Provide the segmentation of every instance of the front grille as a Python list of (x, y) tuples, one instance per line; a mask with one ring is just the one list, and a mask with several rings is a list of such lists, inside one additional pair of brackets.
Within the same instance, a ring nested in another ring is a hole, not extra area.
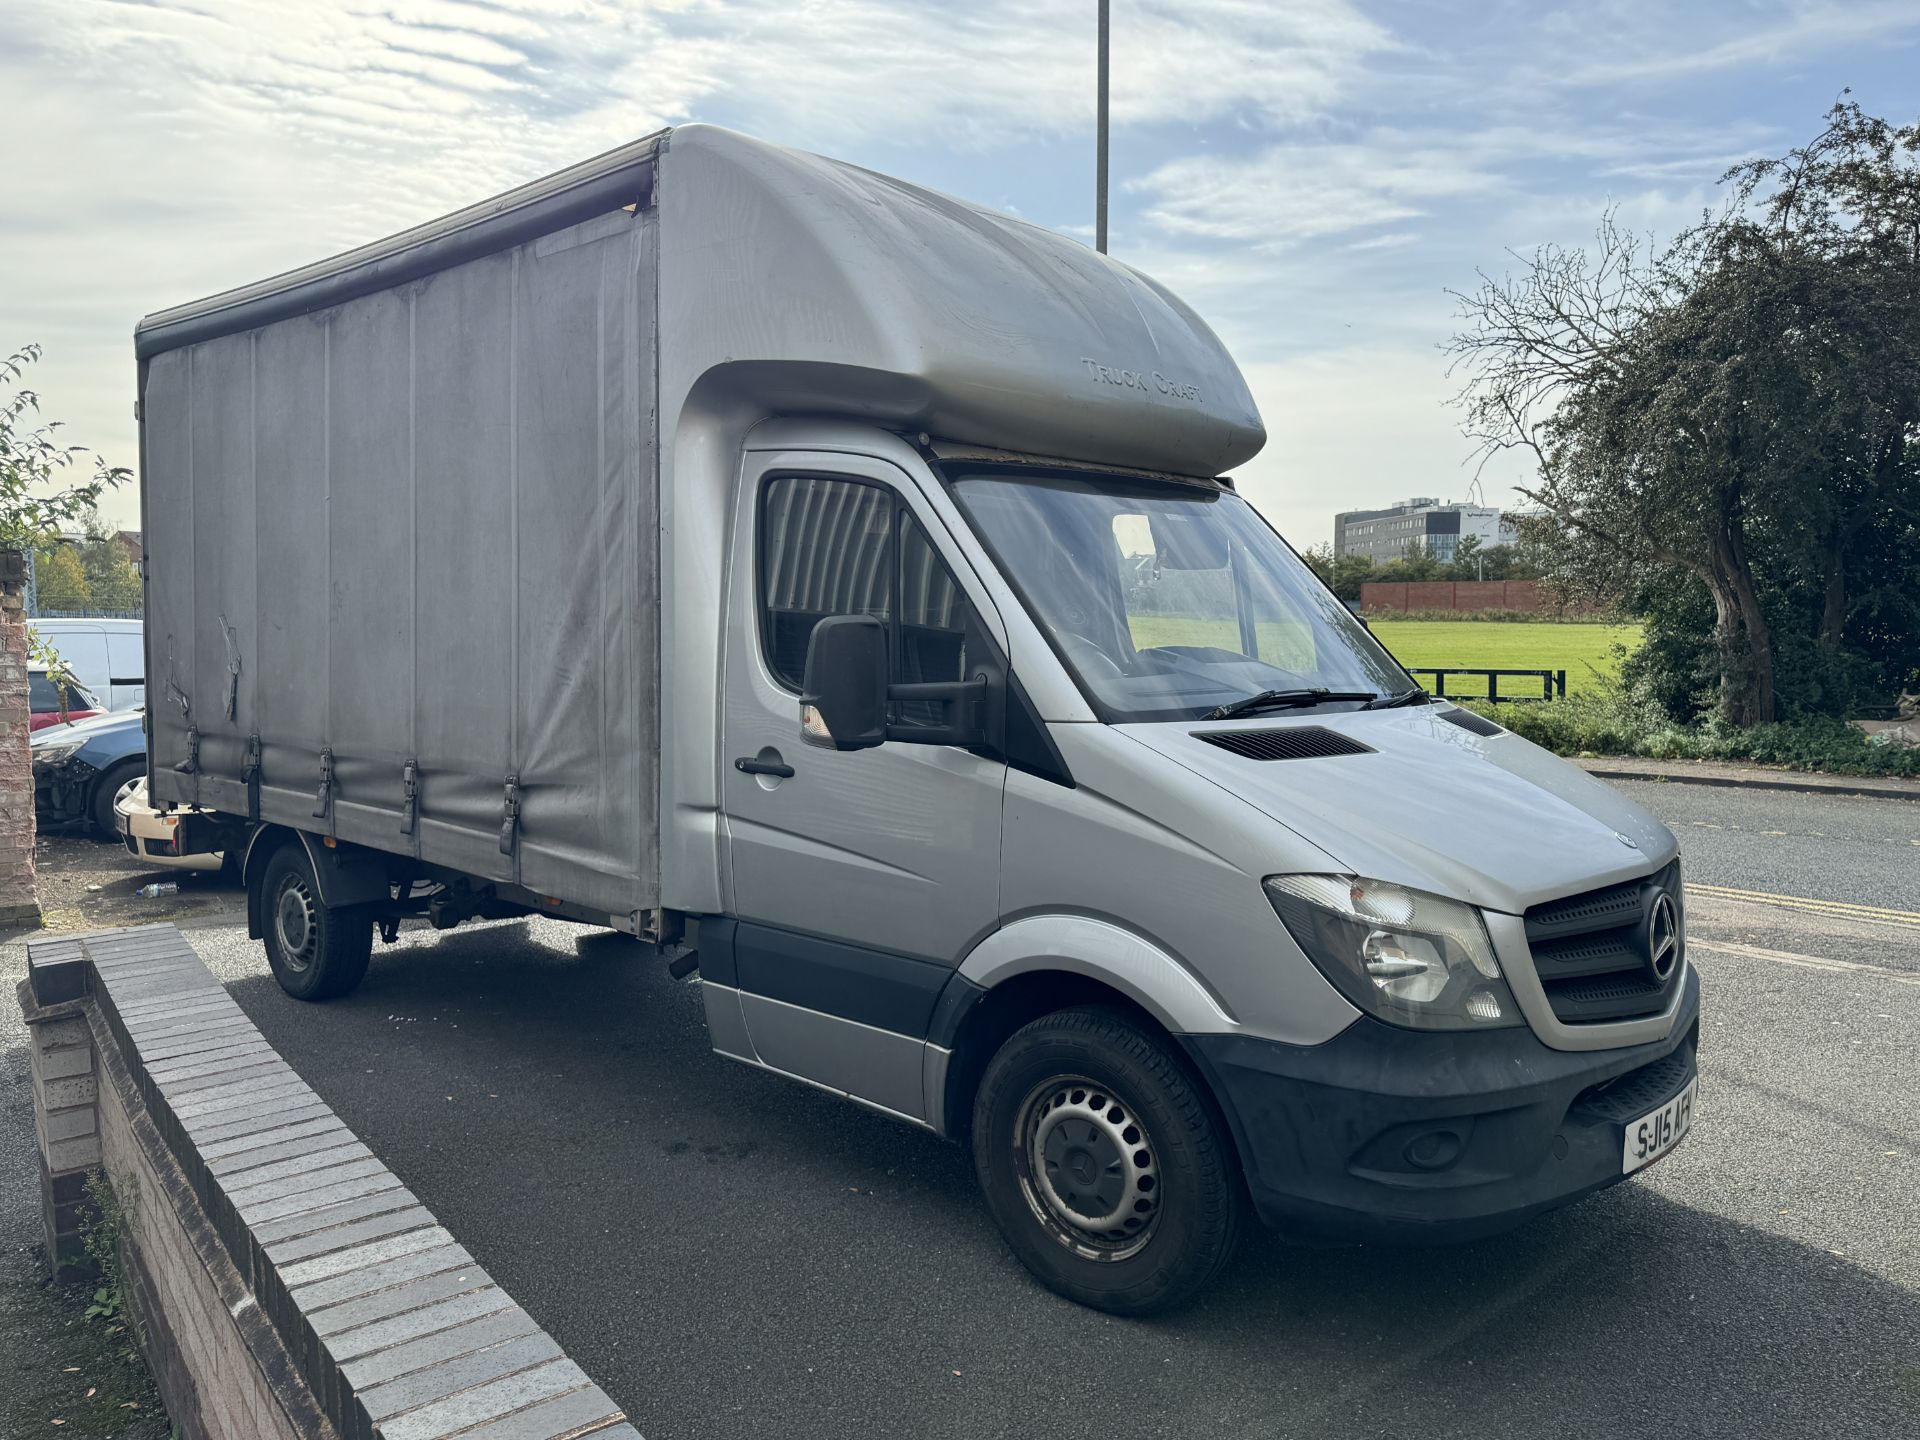
[(1684, 947), (1667, 977), (1656, 977), (1648, 961), (1647, 922), (1655, 898), (1663, 891), (1672, 899), (1678, 913), (1682, 902), (1679, 862), (1675, 861), (1654, 875), (1534, 906), (1525, 913), (1525, 930), (1535, 968), (1554, 1014), (1564, 1024), (1586, 1024), (1623, 1021), (1658, 1014), (1666, 1008), (1684, 970)]
[(1325, 727), (1308, 725), (1280, 727), (1270, 729), (1191, 732), (1194, 737), (1248, 759), (1267, 761), (1343, 756), (1375, 753), (1370, 747)]

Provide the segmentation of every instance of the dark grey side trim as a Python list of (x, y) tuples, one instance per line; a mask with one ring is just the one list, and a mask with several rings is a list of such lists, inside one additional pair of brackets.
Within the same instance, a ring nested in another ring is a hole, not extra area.
[(626, 206), (643, 209), (651, 202), (656, 162), (670, 132), (664, 130), (552, 175), (395, 235), (281, 275), (149, 315), (135, 329), (135, 354), (143, 361), (159, 353), (259, 327), (397, 286)]
[(742, 991), (918, 1039), (925, 1039), (938, 996), (955, 972), (952, 967), (844, 944), (750, 922), (740, 922), (735, 929), (733, 949), (735, 984)]
[(987, 993), (986, 989), (965, 978), (956, 971), (942, 990), (930, 1021), (927, 1037), (928, 1043), (950, 1050), (954, 1047), (963, 1024), (975, 1006)]
[(735, 954), (735, 940), (738, 922), (727, 916), (700, 916), (694, 940), (698, 956), (699, 971), (702, 981), (738, 988)]

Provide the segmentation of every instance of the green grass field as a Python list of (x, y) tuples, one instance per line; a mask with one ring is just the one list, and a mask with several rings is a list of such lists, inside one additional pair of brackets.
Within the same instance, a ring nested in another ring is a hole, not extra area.
[[(1640, 643), (1640, 627), (1631, 625), (1473, 621), (1377, 621), (1372, 626), (1374, 634), (1404, 665), (1499, 669), (1565, 669), (1569, 694), (1594, 688), (1600, 676), (1611, 677), (1619, 668), (1615, 645), (1632, 649)], [(1131, 622), (1136, 646), (1171, 645), (1238, 647), (1237, 630), (1230, 621), (1140, 615)], [(1314, 667), (1309, 633), (1302, 626), (1264, 621), (1258, 627), (1261, 656), (1273, 663), (1306, 671)], [(1485, 694), (1485, 680), (1478, 677), (1450, 677), (1445, 684), (1449, 696), (1471, 697)], [(1503, 688), (1503, 696), (1529, 696), (1537, 692), (1524, 680), (1511, 680)], [(1415, 676), (1430, 685), (1432, 676)]]
[[(1500, 669), (1566, 669), (1569, 694), (1596, 687), (1597, 676), (1612, 677), (1619, 668), (1615, 645), (1631, 650), (1641, 642), (1640, 626), (1628, 625), (1470, 621), (1397, 621), (1383, 619), (1372, 622), (1373, 632), (1404, 666), (1442, 665)], [(1484, 694), (1484, 681), (1471, 676), (1447, 680), (1448, 695)], [(1524, 682), (1514, 681), (1503, 688), (1518, 696), (1530, 693)]]

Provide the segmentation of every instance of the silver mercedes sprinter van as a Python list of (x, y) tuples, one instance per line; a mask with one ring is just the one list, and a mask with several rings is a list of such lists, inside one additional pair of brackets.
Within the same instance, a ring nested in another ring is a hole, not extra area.
[(1200, 317), (1153, 279), (1062, 236), (864, 170), (694, 125), (666, 132), (363, 250), (148, 318), (138, 329), (147, 599), (153, 801), (184, 808), (180, 843), (245, 855), (250, 927), (289, 994), (315, 1000), (349, 991), (400, 922), (541, 913), (653, 939), (679, 974), (697, 966), (714, 1049), (970, 1145), (986, 1199), (1015, 1254), (1047, 1285), (1090, 1306), (1138, 1314), (1190, 1297), (1219, 1272), (1251, 1216), (1303, 1236), (1423, 1242), (1487, 1235), (1625, 1177), (1670, 1150), (1691, 1124), (1699, 1012), (1674, 835), (1607, 786), (1470, 712), (1430, 700), (1235, 489), (1231, 475), (1265, 440), (1241, 373)]

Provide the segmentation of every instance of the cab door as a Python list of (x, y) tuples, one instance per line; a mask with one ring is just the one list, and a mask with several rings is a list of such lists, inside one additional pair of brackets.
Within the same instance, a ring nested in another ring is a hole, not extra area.
[(922, 1115), (921, 1057), (934, 1000), (972, 944), (997, 924), (1004, 761), (951, 745), (914, 742), (911, 730), (941, 724), (937, 706), (896, 705), (887, 744), (846, 753), (803, 744), (799, 733), (800, 696), (811, 629), (832, 614), (871, 614), (887, 627), (894, 684), (967, 680), (1005, 654), (1005, 633), (932, 508), (899, 468), (877, 459), (788, 453), (754, 457), (740, 489), (731, 557), (722, 727), (721, 786), (731, 890), (733, 980), (752, 1047), (761, 1062), (915, 1117)]

